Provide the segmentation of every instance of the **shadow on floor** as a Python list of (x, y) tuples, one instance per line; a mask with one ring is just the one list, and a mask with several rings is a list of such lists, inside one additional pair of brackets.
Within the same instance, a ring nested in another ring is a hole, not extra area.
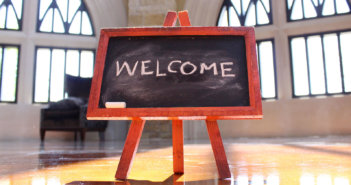
[(156, 182), (139, 180), (115, 181), (77, 181), (71, 182), (65, 185), (214, 185), (212, 184), (220, 185), (224, 185), (237, 184), (234, 182), (232, 183), (230, 179), (226, 180), (212, 179), (208, 180), (192, 181), (186, 181), (184, 182), (180, 181), (176, 181), (183, 175), (172, 175), (169, 177), (164, 181), (162, 182)]

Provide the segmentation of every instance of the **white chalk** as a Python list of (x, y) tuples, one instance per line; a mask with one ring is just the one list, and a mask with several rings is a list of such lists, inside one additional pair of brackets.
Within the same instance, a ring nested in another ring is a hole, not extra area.
[(106, 108), (126, 108), (126, 102), (106, 102), (105, 105)]

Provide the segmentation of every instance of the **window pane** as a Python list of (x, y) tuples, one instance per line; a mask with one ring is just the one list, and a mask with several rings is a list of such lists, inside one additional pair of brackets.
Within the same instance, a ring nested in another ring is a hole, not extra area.
[(12, 0), (12, 3), (16, 13), (19, 19), (23, 18), (22, 17), (22, 10), (23, 4), (22, 0)]
[(294, 87), (294, 95), (296, 96), (300, 96), (307, 95), (310, 93), (309, 92), (308, 72), (307, 67), (306, 52), (305, 39), (301, 37), (299, 38), (295, 38), (291, 40), (292, 60)]
[(36, 62), (35, 85), (35, 90), (34, 101), (37, 102), (47, 102), (49, 97), (48, 90), (49, 92), (49, 83), (50, 69), (51, 53), (50, 49), (41, 49), (41, 48), (37, 50)]
[(239, 26), (241, 25), (238, 17), (236, 13), (235, 12), (234, 7), (230, 7), (229, 10), (229, 15), (230, 19), (229, 26)]
[(23, 0), (8, 0), (4, 1), (1, 1), (0, 4), (0, 29), (20, 30), (21, 30), (22, 13)]
[(54, 15), (54, 26), (53, 31), (56, 33), (64, 33), (64, 27), (63, 20), (61, 18), (59, 11), (56, 9), (55, 8)]
[(5, 27), (6, 13), (6, 11), (7, 7), (3, 6), (1, 6), (0, 9), (0, 29), (4, 29)]
[(340, 63), (338, 45), (338, 39), (336, 34), (329, 34), (324, 36), (323, 40), (325, 49), (325, 61), (326, 65), (327, 83), (327, 89), (328, 93), (338, 93), (342, 92), (342, 84), (340, 67)]
[(350, 12), (350, 8), (345, 0), (336, 0), (336, 5), (337, 13), (340, 14)]
[(50, 101), (57, 101), (63, 99), (64, 88), (64, 84), (65, 64), (65, 51), (61, 49), (54, 49), (52, 52), (52, 56), (51, 73), (51, 77), (50, 82), (51, 86), (50, 95)]
[(43, 32), (52, 32), (53, 14), (53, 9), (49, 9), (44, 18), (42, 21), (41, 25), (39, 30)]
[(340, 41), (342, 57), (343, 70), (344, 80), (345, 92), (351, 92), (351, 52), (351, 32), (344, 32), (346, 33), (341, 33), (340, 37)]
[(92, 77), (93, 75), (94, 56), (94, 53), (91, 51), (82, 51), (81, 54), (81, 58), (80, 75), (82, 77)]
[(311, 94), (325, 94), (326, 91), (325, 86), (324, 66), (323, 59), (323, 54), (321, 37), (319, 36), (312, 36), (307, 38), (308, 54), (309, 66), (310, 72), (311, 90)]
[(303, 17), (302, 3), (301, 0), (295, 0), (295, 3), (293, 7), (292, 8), (291, 15), (290, 19), (292, 20), (296, 20), (304, 18)]
[(325, 1), (324, 4), (322, 12), (323, 17), (324, 16), (329, 15), (333, 15), (335, 13), (334, 10), (334, 0), (323, 0)]
[(258, 24), (262, 25), (264, 24), (268, 24), (269, 22), (268, 14), (266, 12), (263, 6), (260, 1), (258, 1), (257, 6), (257, 20)]
[(12, 6), (9, 6), (8, 8), (6, 26), (9, 30), (10, 29), (18, 30), (19, 28), (18, 22), (17, 22), (18, 20), (16, 16), (15, 12)]
[(78, 12), (77, 13), (73, 19), (71, 26), (69, 30), (69, 33), (72, 34), (80, 34), (80, 29), (81, 29), (80, 25), (81, 19), (82, 15), (81, 17), (81, 13), (80, 11)]
[(87, 35), (92, 35), (93, 33), (93, 32), (90, 20), (87, 13), (85, 12), (83, 12), (82, 15), (82, 34)]
[(225, 6), (223, 8), (222, 6), (222, 10), (218, 21), (218, 26), (228, 26), (229, 20), (228, 22), (228, 17), (227, 13), (228, 13)]
[(261, 86), (262, 96), (264, 98), (275, 98), (276, 96), (275, 77), (275, 73), (273, 52), (273, 48), (272, 41), (264, 41), (259, 44), (259, 54), (260, 70), (261, 82), (262, 88)]
[(256, 23), (256, 16), (255, 9), (255, 5), (252, 4), (254, 3), (250, 4), (247, 14), (246, 20), (245, 22), (245, 26), (254, 26)]
[(74, 76), (78, 76), (79, 74), (79, 54), (78, 50), (69, 50), (67, 51), (66, 68), (66, 74), (69, 74)]
[(16, 101), (16, 92), (17, 80), (18, 52), (18, 47), (4, 47), (3, 57), (2, 64), (1, 85), (1, 101), (12, 102)]

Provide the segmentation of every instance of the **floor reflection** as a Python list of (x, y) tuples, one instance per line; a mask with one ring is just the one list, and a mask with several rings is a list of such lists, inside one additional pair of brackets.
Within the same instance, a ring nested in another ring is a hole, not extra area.
[(185, 174), (180, 176), (172, 175), (172, 147), (168, 146), (159, 148), (160, 145), (150, 146), (141, 145), (133, 164), (127, 181), (116, 181), (114, 177), (121, 151), (122, 145), (110, 144), (106, 143), (105, 147), (87, 143), (83, 148), (77, 148), (73, 146), (62, 144), (58, 145), (48, 144), (43, 151), (38, 146), (22, 145), (26, 147), (16, 148), (20, 145), (0, 145), (0, 185), (162, 185), (210, 185), (214, 184), (219, 185), (290, 185), (294, 184), (305, 185), (350, 185), (351, 177), (351, 143), (292, 143), (271, 144), (267, 143), (239, 143), (226, 141), (225, 147), (233, 179), (218, 180), (217, 170), (210, 144), (186, 144), (184, 149), (185, 155)]

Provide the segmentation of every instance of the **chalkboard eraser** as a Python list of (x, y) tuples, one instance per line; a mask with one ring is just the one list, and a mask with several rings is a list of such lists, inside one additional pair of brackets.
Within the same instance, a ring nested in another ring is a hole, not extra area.
[(126, 108), (126, 102), (106, 102), (105, 105), (106, 108)]

